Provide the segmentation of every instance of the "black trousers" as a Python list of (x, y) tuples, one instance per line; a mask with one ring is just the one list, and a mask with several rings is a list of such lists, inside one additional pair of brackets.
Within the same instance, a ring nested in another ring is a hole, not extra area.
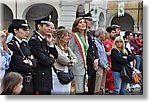
[(92, 73), (88, 73), (88, 94), (90, 95), (94, 95), (95, 85), (96, 76), (96, 72)]

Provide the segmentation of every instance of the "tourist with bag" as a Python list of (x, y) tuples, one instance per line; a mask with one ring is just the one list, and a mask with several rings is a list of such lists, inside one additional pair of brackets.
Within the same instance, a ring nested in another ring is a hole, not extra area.
[(73, 79), (74, 76), (73, 75), (72, 71), (69, 69), (74, 68), (71, 66), (74, 66), (74, 63), (77, 62), (77, 58), (70, 48), (67, 45), (68, 42), (70, 38), (69, 32), (68, 31), (64, 29), (61, 29), (56, 32), (56, 37), (55, 41), (56, 47), (58, 53), (58, 57), (55, 62), (54, 67), (52, 71), (53, 83), (53, 87), (52, 94), (54, 94), (69, 95), (70, 93), (71, 83), (70, 83)]
[(125, 48), (125, 44), (123, 38), (121, 36), (117, 36), (119, 37), (116, 37), (115, 42), (114, 40), (113, 48), (111, 52), (111, 56), (112, 72), (114, 80), (114, 90), (113, 94), (117, 94), (117, 95), (121, 94), (125, 94), (126, 92), (127, 82), (124, 82), (121, 77), (120, 74), (121, 76), (121, 71), (123, 68), (123, 66), (129, 64), (130, 66), (130, 62), (134, 60), (132, 56), (131, 58), (130, 54), (129, 56)]

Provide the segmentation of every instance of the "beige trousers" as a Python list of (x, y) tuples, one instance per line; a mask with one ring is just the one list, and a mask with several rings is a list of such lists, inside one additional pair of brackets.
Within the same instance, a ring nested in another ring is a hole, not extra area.
[(99, 90), (104, 90), (105, 88), (106, 77), (107, 71), (100, 67), (99, 68), (96, 73), (96, 77), (95, 86), (95, 93), (97, 93), (101, 91)]

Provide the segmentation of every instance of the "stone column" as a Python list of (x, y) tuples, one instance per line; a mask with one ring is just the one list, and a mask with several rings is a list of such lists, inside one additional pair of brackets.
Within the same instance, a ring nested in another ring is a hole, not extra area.
[(60, 9), (61, 13), (60, 11), (60, 17), (58, 19), (58, 26), (65, 26), (67, 28), (71, 28), (75, 19), (76, 19), (76, 16), (77, 4), (76, 5), (73, 1), (67, 0), (69, 1), (65, 0), (61, 0), (60, 3)]

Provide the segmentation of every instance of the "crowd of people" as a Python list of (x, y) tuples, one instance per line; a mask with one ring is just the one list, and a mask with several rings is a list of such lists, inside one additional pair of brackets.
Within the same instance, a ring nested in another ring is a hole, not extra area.
[[(9, 26), (8, 31), (0, 31), (0, 80), (1, 86), (0, 90), (2, 95), (17, 95), (15, 94), (24, 95), (55, 95), (59, 94), (64, 95), (68, 95), (72, 94), (79, 95), (103, 95), (107, 94), (112, 95), (122, 95), (126, 94), (127, 88), (127, 83), (123, 81), (120, 76), (121, 70), (124, 64), (130, 64), (133, 69), (137, 69), (143, 73), (143, 61), (142, 57), (143, 53), (143, 48), (142, 33), (134, 33), (130, 31), (125, 31), (124, 37), (120, 35), (121, 27), (118, 25), (113, 25), (106, 28), (91, 29), (93, 22), (91, 17), (79, 17), (74, 20), (72, 27), (72, 31), (68, 30), (63, 26), (61, 26), (56, 29), (53, 23), (49, 21), (49, 16), (41, 16), (43, 17), (38, 17), (33, 20), (35, 23), (35, 29), (32, 34), (30, 31), (30, 27), (27, 22), (27, 20), (21, 19), (13, 19), (12, 24)], [(75, 78), (67, 84), (61, 84), (57, 75), (55, 69), (67, 73), (71, 70)], [(10, 33), (14, 35), (9, 42), (7, 41)], [(30, 34), (32, 35), (28, 40)], [(74, 92), (71, 90), (74, 89)]]

